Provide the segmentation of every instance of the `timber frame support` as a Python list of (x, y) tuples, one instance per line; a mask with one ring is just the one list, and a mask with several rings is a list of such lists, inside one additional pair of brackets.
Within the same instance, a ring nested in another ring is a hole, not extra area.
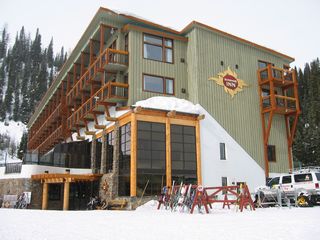
[(257, 71), (259, 87), (261, 117), (263, 136), (264, 161), (265, 163), (265, 176), (268, 177), (270, 171), (268, 155), (268, 146), (274, 119), (274, 115), (283, 115), (285, 121), (288, 149), (288, 163), (289, 169), (293, 169), (292, 146), (299, 116), (301, 112), (299, 104), (298, 91), (298, 85), (295, 70), (283, 69), (275, 67), (268, 63), (268, 66)]

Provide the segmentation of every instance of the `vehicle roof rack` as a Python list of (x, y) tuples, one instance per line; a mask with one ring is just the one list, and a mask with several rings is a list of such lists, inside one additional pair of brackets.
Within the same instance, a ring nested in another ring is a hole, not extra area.
[(316, 172), (320, 172), (320, 166), (309, 166), (305, 167), (295, 168), (289, 170), (289, 173), (303, 173)]

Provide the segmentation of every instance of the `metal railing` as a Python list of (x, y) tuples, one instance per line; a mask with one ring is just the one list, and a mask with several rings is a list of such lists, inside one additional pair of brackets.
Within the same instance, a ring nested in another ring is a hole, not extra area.
[(5, 166), (5, 174), (20, 173), (21, 173), (22, 166), (22, 162), (18, 162), (20, 163), (6, 163)]

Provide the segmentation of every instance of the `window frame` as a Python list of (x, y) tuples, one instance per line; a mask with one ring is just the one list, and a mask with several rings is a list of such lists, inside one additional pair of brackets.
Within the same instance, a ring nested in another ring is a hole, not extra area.
[[(145, 92), (149, 92), (154, 93), (167, 95), (174, 96), (175, 94), (175, 79), (171, 77), (160, 76), (156, 75), (143, 73), (142, 76), (142, 90)], [(145, 83), (144, 85), (145, 81), (145, 76), (149, 76), (153, 77), (162, 78), (163, 84), (163, 92), (160, 92), (152, 91), (145, 89)], [(172, 93), (167, 93), (166, 90), (166, 81), (167, 79), (172, 80), (173, 84), (173, 93), (171, 94)]]
[[(276, 162), (276, 146), (274, 145), (267, 145), (267, 152), (268, 162)], [(272, 153), (272, 157), (273, 158), (269, 159), (269, 149), (270, 149), (272, 150), (271, 155)]]
[[(226, 144), (222, 142), (221, 143), (220, 141), (219, 146), (220, 160), (227, 160), (226, 148)], [(221, 151), (222, 149), (223, 146), (223, 152)]]
[[(143, 33), (142, 50), (142, 54), (144, 59), (149, 60), (158, 61), (156, 62), (161, 62), (165, 63), (174, 64), (174, 41), (173, 39), (147, 33)], [(144, 48), (145, 44), (146, 44), (163, 48), (162, 49), (162, 60), (153, 59), (145, 57), (145, 52)], [(152, 42), (145, 41), (145, 35), (148, 35), (152, 37), (161, 38), (162, 44), (150, 43)], [(171, 49), (172, 51), (172, 62), (167, 62), (166, 59), (166, 49)], [(165, 42), (166, 40), (170, 40), (172, 42), (172, 46), (170, 47), (166, 46)]]

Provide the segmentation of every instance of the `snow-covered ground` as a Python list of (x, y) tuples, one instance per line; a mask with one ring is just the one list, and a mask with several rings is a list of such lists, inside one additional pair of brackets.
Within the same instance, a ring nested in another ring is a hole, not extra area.
[[(0, 135), (9, 137), (9, 142), (5, 143), (1, 143), (3, 144), (7, 144), (8, 145), (6, 149), (4, 150), (0, 150), (0, 164), (13, 162), (20, 162), (22, 161), (15, 156), (15, 155), (20, 143), (22, 136), (25, 131), (27, 131), (26, 125), (21, 122), (17, 122), (10, 120), (12, 121), (5, 122), (0, 122)], [(12, 146), (13, 145), (16, 147), (14, 155), (10, 154), (13, 150), (11, 150)]]
[(19, 144), (22, 136), (23, 134), (23, 132), (27, 131), (26, 125), (21, 122), (9, 121), (8, 121), (6, 125), (5, 122), (0, 122), (0, 134), (5, 134), (9, 136), (12, 141), (13, 141), (17, 144)]
[(15, 240), (19, 239), (28, 240), (44, 240), (75, 239), (79, 240), (102, 239), (120, 239), (141, 240), (146, 239), (150, 240), (157, 239), (216, 239), (223, 240), (228, 239), (232, 240), (243, 239), (272, 240), (319, 239), (320, 233), (319, 223), (320, 207), (308, 208), (277, 208), (259, 209), (252, 211), (237, 212), (233, 209), (229, 210), (222, 210), (220, 206), (216, 205), (210, 214), (193, 214), (174, 212), (163, 210), (156, 210), (156, 202), (150, 202), (134, 211), (52, 211), (30, 210), (0, 209), (0, 240)]

